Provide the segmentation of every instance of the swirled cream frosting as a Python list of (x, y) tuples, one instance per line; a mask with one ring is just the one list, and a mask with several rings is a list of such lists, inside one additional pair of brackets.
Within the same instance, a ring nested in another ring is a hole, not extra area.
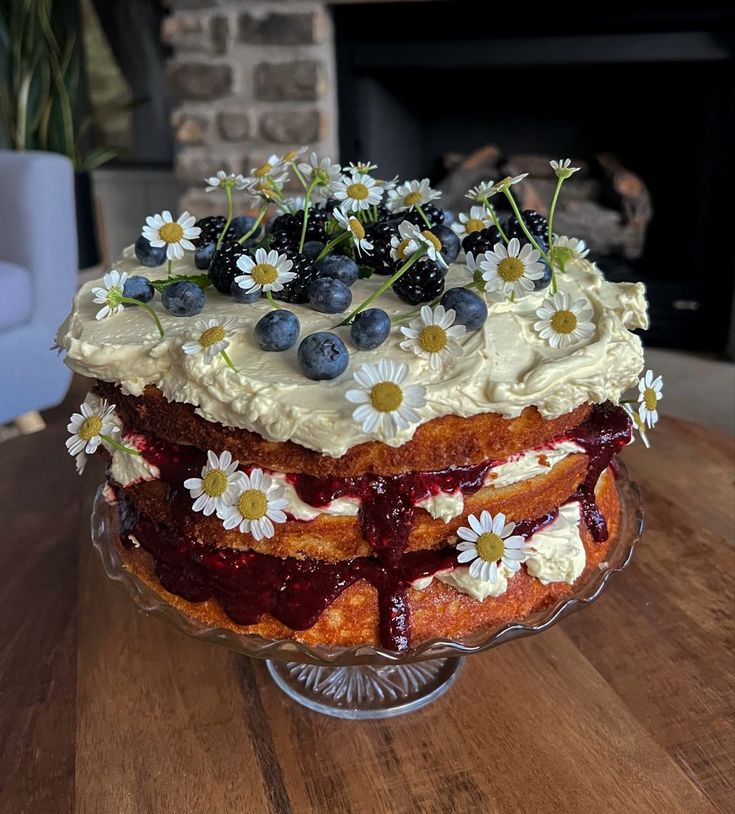
[[(448, 415), (468, 416), (490, 412), (513, 418), (533, 404), (545, 418), (555, 418), (586, 402), (618, 401), (625, 390), (635, 384), (644, 362), (641, 342), (632, 330), (648, 326), (644, 286), (639, 283), (609, 283), (594, 264), (582, 260), (568, 263), (566, 273), (558, 275), (559, 290), (589, 301), (594, 313), (595, 331), (589, 339), (564, 350), (551, 348), (533, 329), (537, 310), (549, 290), (531, 293), (515, 302), (488, 300), (489, 316), (481, 329), (462, 337), (463, 355), (441, 371), (433, 371), (425, 360), (399, 347), (403, 336), (396, 324), (386, 342), (374, 351), (356, 351), (349, 340), (349, 328), (336, 328), (352, 354), (347, 371), (332, 381), (312, 381), (304, 376), (297, 364), (297, 344), (287, 352), (262, 352), (253, 341), (253, 326), (271, 307), (266, 300), (242, 305), (208, 287), (205, 308), (198, 317), (175, 317), (164, 310), (157, 295), (152, 302), (166, 333), (160, 337), (148, 313), (136, 307), (99, 321), (91, 289), (101, 283), (97, 280), (85, 284), (75, 297), (72, 313), (58, 330), (57, 343), (66, 350), (66, 364), (82, 375), (115, 383), (127, 394), (141, 395), (146, 385), (156, 385), (169, 401), (189, 403), (206, 420), (253, 431), (272, 441), (290, 441), (336, 458), (352, 447), (377, 438), (365, 433), (352, 416), (354, 407), (344, 396), (353, 385), (351, 373), (364, 362), (374, 363), (384, 358), (409, 365), (407, 381), (426, 387), (426, 405), (421, 411), (421, 422)], [(242, 321), (227, 350), (237, 371), (230, 370), (219, 356), (207, 364), (202, 354), (186, 355), (181, 346), (194, 337), (197, 318), (222, 319), (236, 315)], [(300, 339), (312, 332), (328, 330), (340, 318), (315, 312), (305, 305), (293, 305), (301, 324)], [(131, 246), (114, 266), (120, 271), (156, 279), (166, 277), (165, 266), (153, 270), (138, 264)], [(389, 290), (375, 303), (394, 317), (412, 310)], [(353, 285), (353, 304), (359, 304), (386, 280), (376, 276)], [(464, 266), (455, 263), (447, 273), (446, 288), (467, 284), (471, 280)], [(173, 274), (197, 274), (190, 256), (174, 263)], [(418, 424), (399, 433), (387, 443), (397, 447), (412, 438)]]

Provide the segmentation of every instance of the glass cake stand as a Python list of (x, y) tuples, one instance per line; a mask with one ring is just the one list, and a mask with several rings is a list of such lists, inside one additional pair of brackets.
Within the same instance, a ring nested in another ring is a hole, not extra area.
[(122, 584), (142, 611), (172, 624), (181, 631), (195, 638), (222, 645), (247, 656), (265, 659), (267, 669), (277, 686), (291, 698), (312, 710), (331, 716), (352, 719), (373, 719), (397, 716), (417, 710), (444, 694), (457, 680), (465, 656), (481, 652), (518, 638), (543, 632), (573, 611), (587, 606), (600, 596), (613, 575), (628, 566), (643, 529), (643, 515), (639, 489), (630, 479), (624, 465), (618, 463), (617, 483), (621, 500), (621, 522), (617, 539), (608, 552), (608, 558), (581, 584), (576, 585), (572, 594), (520, 621), (485, 630), (459, 640), (436, 639), (422, 643), (408, 651), (399, 653), (372, 646), (359, 646), (343, 648), (311, 647), (289, 640), (266, 640), (258, 636), (209, 626), (187, 616), (166, 602), (139, 579), (125, 569), (114, 544), (118, 533), (116, 514), (104, 500), (102, 487), (97, 491), (92, 516), (92, 538), (108, 577)]

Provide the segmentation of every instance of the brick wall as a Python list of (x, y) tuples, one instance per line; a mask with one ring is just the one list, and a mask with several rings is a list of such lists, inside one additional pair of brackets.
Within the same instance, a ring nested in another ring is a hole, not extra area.
[(177, 101), (172, 121), (176, 145), (176, 173), (187, 188), (180, 205), (199, 216), (221, 212), (223, 202), (213, 193), (204, 193), (203, 178), (221, 169), (244, 173), (263, 162), (268, 156), (305, 143), (336, 159), (336, 110), (331, 19), (323, 3), (308, 0), (169, 0), (170, 16), (164, 20), (162, 36), (174, 51), (168, 69), (172, 91)]

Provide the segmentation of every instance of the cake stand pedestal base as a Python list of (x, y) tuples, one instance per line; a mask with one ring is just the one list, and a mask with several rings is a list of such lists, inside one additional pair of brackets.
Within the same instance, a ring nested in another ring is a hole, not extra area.
[(409, 664), (376, 666), (364, 665), (329, 667), (289, 662), (267, 661), (266, 666), (277, 686), (293, 700), (314, 711), (330, 716), (351, 719), (377, 719), (397, 716), (420, 709), (445, 693), (455, 682), (461, 670), (463, 658), (439, 658)]

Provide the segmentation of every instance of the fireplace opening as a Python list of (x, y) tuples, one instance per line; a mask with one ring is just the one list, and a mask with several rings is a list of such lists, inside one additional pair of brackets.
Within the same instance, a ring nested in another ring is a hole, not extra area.
[(612, 157), (645, 183), (653, 213), (640, 251), (595, 250), (592, 234), (593, 255), (611, 279), (643, 280), (648, 287), (653, 327), (643, 336), (647, 344), (721, 353), (728, 342), (733, 299), (732, 220), (733, 160), (733, 16), (728, 6), (701, 7), (688, 12), (658, 11), (640, 4), (618, 4), (614, 13), (561, 16), (556, 12), (546, 18), (506, 9), (474, 19), (478, 3), (452, 2), (335, 5), (340, 150), (343, 161), (370, 159), (379, 165), (382, 176), (427, 177), (441, 186), (456, 163), (489, 144), (498, 146), (502, 162), (524, 156), (572, 157), (589, 165), (592, 178), (600, 157)]

